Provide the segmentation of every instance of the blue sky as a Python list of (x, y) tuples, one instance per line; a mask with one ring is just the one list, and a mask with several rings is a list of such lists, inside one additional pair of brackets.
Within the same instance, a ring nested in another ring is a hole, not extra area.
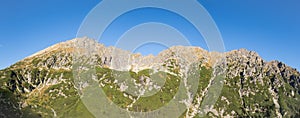
[[(223, 1), (217, 0), (198, 0), (204, 6), (214, 19), (223, 37), (226, 49), (229, 51), (235, 49), (244, 48), (258, 52), (266, 61), (274, 60), (278, 60), (298, 69), (300, 69), (300, 64), (298, 60), (300, 59), (300, 35), (300, 2), (297, 0), (250, 0), (252, 1), (230, 0)], [(85, 17), (94, 6), (98, 4), (101, 0), (25, 0), (3, 0), (0, 6), (0, 30), (1, 34), (0, 47), (0, 68), (4, 68), (40, 50), (57, 43), (74, 38), (81, 23)], [(151, 11), (144, 11), (150, 14), (150, 18), (156, 18), (157, 14), (163, 12)], [(110, 34), (108, 29), (107, 37), (104, 42), (107, 45), (112, 45), (109, 38)], [(202, 39), (197, 44), (203, 48), (207, 48)], [(125, 20), (119, 23), (131, 23)], [(159, 21), (167, 23), (168, 19)], [(169, 21), (172, 22), (171, 17), (176, 17), (171, 15)], [(183, 28), (189, 26), (182, 24)], [(200, 37), (195, 33), (194, 37)], [(186, 28), (185, 32), (191, 29)]]

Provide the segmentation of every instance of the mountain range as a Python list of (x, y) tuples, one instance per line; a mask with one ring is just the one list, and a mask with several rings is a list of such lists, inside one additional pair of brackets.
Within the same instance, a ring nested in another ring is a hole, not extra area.
[[(94, 39), (85, 38), (77, 38), (64, 42), (56, 44), (32, 55), (0, 71), (0, 117), (92, 117), (97, 117), (93, 112), (89, 111), (82, 99), (82, 90), (93, 83), (97, 83), (97, 87), (102, 88), (107, 98), (121, 108), (129, 111), (140, 112), (147, 112), (156, 110), (168, 104), (174, 97), (179, 90), (180, 82), (194, 78), (188, 78), (189, 69), (188, 65), (195, 65), (197, 75), (195, 80), (197, 84), (197, 88), (190, 101), (188, 106), (179, 117), (199, 117), (202, 107), (205, 101), (205, 94), (209, 92), (210, 88), (215, 82), (214, 77), (216, 72), (217, 64), (222, 65), (224, 77), (221, 82), (222, 86), (214, 104), (209, 108), (205, 108), (205, 117), (300, 117), (300, 73), (295, 69), (279, 61), (274, 61), (268, 62), (263, 59), (255, 52), (244, 49), (235, 50), (223, 53), (205, 51), (199, 47), (187, 46), (175, 46), (161, 52), (156, 56), (150, 55), (144, 56), (113, 47), (107, 47), (102, 44), (97, 43)], [(86, 66), (93, 69), (93, 77), (87, 79), (76, 80), (76, 69), (84, 67), (76, 65), (79, 61)], [(132, 91), (129, 90), (130, 86), (120, 83), (117, 76), (115, 76), (121, 73), (128, 73), (128, 76), (123, 77), (123, 81), (132, 80)], [(145, 90), (140, 92), (146, 85), (149, 95), (145, 95)], [(152, 79), (158, 75), (159, 80)], [(163, 85), (159, 82), (163, 80)]]

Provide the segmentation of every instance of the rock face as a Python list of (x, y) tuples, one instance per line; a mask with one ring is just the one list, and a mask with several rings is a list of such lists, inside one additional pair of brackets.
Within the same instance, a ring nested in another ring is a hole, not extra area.
[[(300, 117), (300, 73), (296, 70), (278, 61), (266, 62), (255, 52), (243, 49), (222, 53), (209, 52), (198, 47), (193, 47), (175, 46), (163, 51), (156, 56), (151, 55), (147, 56), (143, 56), (139, 54), (135, 54), (113, 47), (107, 47), (92, 40), (87, 38), (78, 38), (57, 44), (28, 57), (21, 61), (5, 69), (0, 71), (0, 117), (94, 117), (85, 107), (80, 99), (80, 92), (82, 88), (89, 86), (89, 82), (83, 82), (79, 85), (74, 84), (73, 70), (75, 61), (85, 61), (90, 64), (95, 65), (97, 76), (93, 78), (104, 90), (109, 99), (110, 99), (122, 108), (132, 111), (152, 111), (168, 103), (174, 96), (178, 87), (177, 81), (184, 77), (188, 70), (186, 65), (193, 64), (199, 64), (199, 68), (200, 78), (197, 92), (184, 113), (180, 117), (196, 117), (200, 113), (201, 105), (204, 99), (205, 94), (213, 81), (214, 66), (218, 63), (220, 57), (224, 56), (225, 62), (225, 78), (223, 87), (220, 95), (212, 108), (206, 110), (206, 115), (212, 117)], [(118, 83), (112, 74), (112, 71), (129, 72), (132, 79), (136, 82), (142, 82), (133, 84), (138, 88), (144, 85), (158, 92), (151, 97), (137, 97), (125, 92), (128, 87), (123, 83)], [(161, 72), (166, 73), (166, 82), (164, 86), (156, 85), (150, 81), (151, 77), (155, 72)], [(151, 100), (154, 103), (146, 103)], [(84, 57), (88, 55), (90, 58)]]

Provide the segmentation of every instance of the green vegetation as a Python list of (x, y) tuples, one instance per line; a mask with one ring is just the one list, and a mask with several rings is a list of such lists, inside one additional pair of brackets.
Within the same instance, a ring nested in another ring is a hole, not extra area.
[(300, 117), (300, 107), (299, 109), (300, 101), (300, 95), (298, 94), (293, 95), (295, 96), (291, 96), (291, 94), (284, 92), (286, 91), (290, 91), (288, 92), (294, 91), (296, 90), (287, 84), (283, 85), (285, 86), (279, 88), (279, 103), (281, 107), (280, 106), (280, 111), (282, 114), (286, 114), (285, 117)]
[(173, 76), (169, 74), (167, 74), (167, 77), (165, 85), (162, 87), (161, 91), (159, 91), (155, 94), (151, 96), (147, 97), (142, 97), (137, 100), (135, 104), (134, 102), (132, 109), (131, 107), (129, 110), (134, 111), (140, 111), (145, 112), (155, 110), (161, 107), (166, 105), (169, 101), (173, 99), (173, 98), (177, 92), (179, 87), (180, 82), (180, 78)]
[[(36, 118), (40, 117), (40, 115), (34, 112), (30, 109), (21, 109), (23, 110), (18, 109), (18, 104), (19, 100), (17, 99), (18, 97), (14, 95), (11, 91), (0, 88), (0, 117), (21, 117)], [(2, 116), (3, 115), (5, 116)]]
[[(142, 112), (151, 111), (157, 109), (163, 106), (169, 102), (173, 98), (177, 91), (180, 83), (180, 78), (172, 75), (171, 74), (167, 74), (166, 78), (158, 78), (161, 79), (166, 79), (165, 85), (161, 87), (163, 88), (155, 94), (151, 96), (147, 97), (141, 97), (138, 99), (138, 96), (132, 96), (133, 99), (137, 99), (137, 100), (133, 105), (129, 110), (134, 111), (144, 111)], [(120, 88), (117, 84), (113, 83), (116, 79), (112, 76), (112, 72), (108, 69), (102, 68), (97, 68), (97, 74), (99, 79), (104, 78), (99, 82), (106, 85), (103, 88), (104, 91), (109, 99), (122, 108), (125, 108), (133, 102), (133, 100), (128, 98), (123, 95), (130, 96), (130, 94), (125, 92), (120, 92)], [(130, 71), (129, 74), (131, 76), (124, 76), (128, 78), (125, 79), (132, 79), (136, 80), (136, 84), (141, 83), (146, 81), (145, 79), (141, 81), (140, 77), (144, 76), (151, 77), (153, 70), (147, 69), (146, 70), (142, 70), (137, 73)], [(114, 71), (114, 75), (116, 73), (120, 73), (122, 76), (121, 72)], [(160, 73), (159, 71), (158, 73), (154, 73), (154, 75)], [(164, 74), (166, 73), (162, 73), (160, 74)]]
[[(38, 117), (82, 117), (90, 118), (94, 117), (87, 109), (80, 99), (79, 94), (73, 82), (73, 73), (69, 70), (62, 70), (34, 68), (28, 69), (14, 68), (16, 69), (7, 69), (0, 71), (1, 78), (0, 81), (0, 113), (13, 117), (18, 117), (20, 116), (33, 118)], [(136, 72), (131, 71), (127, 72), (117, 71), (106, 68), (96, 67), (97, 81), (104, 91), (107, 98), (120, 107), (131, 111), (142, 112), (152, 111), (158, 109), (167, 104), (173, 99), (179, 88), (181, 78), (177, 76), (179, 73), (177, 62), (171, 58), (165, 66), (168, 67), (170, 73), (164, 72), (160, 72), (154, 73), (152, 69), (147, 69)], [(262, 78), (264, 84), (258, 81), (254, 82), (254, 78), (248, 77), (246, 78), (238, 76), (233, 78), (226, 78), (222, 90), (221, 94), (213, 108), (219, 110), (224, 110), (223, 114), (216, 114), (213, 112), (208, 112), (205, 117), (217, 117), (228, 114), (239, 117), (277, 117), (276, 108), (270, 92), (269, 88), (280, 85), (275, 85), (271, 86), (275, 76)], [(297, 90), (283, 80), (284, 84), (275, 90), (279, 97), (278, 102), (280, 106), (279, 112), (286, 117), (299, 117), (299, 111), (300, 97)], [(116, 81), (130, 80), (135, 85), (139, 85), (138, 88), (145, 87), (144, 83), (147, 82), (145, 78), (153, 79), (154, 76), (165, 82), (162, 87), (151, 96), (139, 97), (125, 91), (121, 91), (121, 86)], [(200, 77), (196, 97), (205, 97), (201, 95), (207, 88), (213, 72), (212, 68), (204, 67), (199, 68)], [(24, 74), (30, 75), (31, 79), (30, 82)], [(198, 100), (194, 99), (192, 104), (197, 104)], [(120, 75), (121, 80), (114, 77)], [(35, 61), (31, 63), (38, 63), (39, 59)], [(22, 105), (22, 109), (15, 109)], [(186, 111), (181, 117), (185, 117)], [(45, 82), (52, 82), (57, 81), (51, 84)]]

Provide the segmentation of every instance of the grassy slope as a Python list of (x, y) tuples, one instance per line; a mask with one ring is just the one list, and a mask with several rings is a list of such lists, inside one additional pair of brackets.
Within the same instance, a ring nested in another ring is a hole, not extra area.
[[(25, 87), (29, 88), (33, 86), (25, 82), (17, 82), (17, 79), (25, 80), (26, 78), (19, 73), (22, 69), (16, 70), (7, 69), (0, 72), (0, 75), (5, 77), (0, 79), (0, 95), (1, 99), (0, 103), (1, 107), (1, 113), (7, 116), (16, 117), (22, 115), (26, 117), (54, 117), (53, 109), (58, 117), (94, 117), (85, 107), (82, 103), (72, 81), (72, 72), (60, 70), (59, 71), (49, 70), (43, 70), (33, 69), (31, 74), (36, 84), (40, 83), (46, 78), (50, 78), (52, 79), (62, 74), (64, 75), (64, 78), (68, 78), (68, 81), (56, 85), (50, 86), (44, 89), (41, 94), (26, 96), (28, 94), (12, 89), (15, 87)], [(220, 97), (215, 106), (216, 109), (225, 108), (224, 114), (231, 114), (234, 110), (235, 116), (269, 117), (275, 117), (275, 106), (268, 90), (270, 82), (270, 78), (264, 78), (265, 83), (269, 85), (263, 85), (251, 82), (251, 78), (245, 78), (237, 77), (235, 78), (227, 78)], [(152, 96), (139, 99), (129, 110), (134, 111), (151, 111), (160, 108), (170, 101), (178, 89), (179, 81), (178, 83), (179, 78), (173, 75), (167, 74), (166, 83), (161, 91)], [(278, 89), (279, 96), (280, 112), (287, 117), (299, 117), (299, 112), (300, 96), (296, 93), (295, 97), (291, 97), (291, 93), (294, 89), (288, 84), (286, 84)], [(123, 96), (123, 93), (119, 91), (119, 86), (112, 83), (114, 79), (112, 76), (106, 76), (104, 78), (110, 80), (103, 89), (108, 97), (115, 103), (121, 107), (124, 108), (130, 104), (132, 100)], [(212, 69), (202, 68), (200, 72), (201, 76), (198, 88), (198, 93), (201, 93), (208, 84), (209, 78), (210, 80)], [(145, 70), (138, 73), (131, 72), (131, 79), (135, 79), (137, 80), (142, 76), (150, 76), (151, 71)], [(97, 68), (98, 80), (105, 74), (110, 75), (111, 70), (102, 68)], [(241, 87), (241, 82), (243, 85), (242, 90), (250, 90), (255, 93), (248, 96), (243, 96), (240, 99), (239, 90)], [(19, 105), (17, 102), (27, 100), (28, 106), (22, 109), (16, 109)], [(59, 92), (54, 90), (62, 90), (63, 93), (69, 97), (66, 98), (62, 96), (57, 96)], [(225, 97), (228, 101), (221, 99), (221, 96)], [(44, 74), (47, 72), (51, 73), (51, 76)], [(210, 117), (215, 115), (213, 113), (209, 113)], [(172, 89), (176, 89), (172, 92), (168, 92)], [(114, 86), (111, 90), (110, 86)]]

